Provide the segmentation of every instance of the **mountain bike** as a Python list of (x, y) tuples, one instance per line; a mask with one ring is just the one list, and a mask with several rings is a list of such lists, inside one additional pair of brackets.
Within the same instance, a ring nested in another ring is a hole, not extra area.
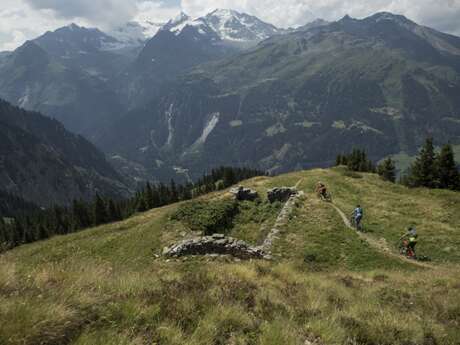
[(330, 192), (328, 191), (327, 191), (323, 193), (319, 192), (317, 193), (319, 198), (323, 201), (330, 202), (332, 202), (332, 196)]
[(357, 223), (356, 220), (355, 216), (353, 214), (350, 219), (350, 224), (352, 227), (358, 231), (362, 231), (363, 229), (362, 224), (361, 222)]
[(415, 252), (409, 245), (409, 240), (407, 239), (400, 239), (398, 245), (400, 254), (408, 258), (413, 259), (417, 259), (415, 253)]

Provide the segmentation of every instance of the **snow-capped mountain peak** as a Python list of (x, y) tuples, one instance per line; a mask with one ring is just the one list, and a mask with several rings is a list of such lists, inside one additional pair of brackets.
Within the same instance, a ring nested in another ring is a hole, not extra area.
[(182, 13), (174, 19), (169, 21), (162, 29), (174, 32), (177, 36), (183, 31), (185, 27), (190, 26), (195, 27), (202, 34), (207, 34), (211, 33), (217, 36), (223, 41), (241, 42), (245, 43), (250, 42), (257, 42), (281, 32), (274, 26), (264, 22), (256, 17), (230, 9), (216, 9), (205, 16), (193, 19), (184, 13)]
[(192, 18), (185, 13), (181, 11), (179, 15), (169, 21), (166, 25), (176, 26), (181, 24), (192, 19)]
[(179, 35), (186, 26), (197, 26), (203, 24), (196, 20), (195, 20), (183, 12), (180, 13), (180, 14), (173, 19), (172, 19), (162, 27), (162, 30), (165, 30), (173, 32), (177, 35)]
[(138, 20), (134, 21), (131, 21), (110, 31), (109, 34), (120, 42), (121, 45), (130, 46), (136, 46), (141, 45), (154, 36), (165, 24), (163, 23), (159, 23), (148, 20)]

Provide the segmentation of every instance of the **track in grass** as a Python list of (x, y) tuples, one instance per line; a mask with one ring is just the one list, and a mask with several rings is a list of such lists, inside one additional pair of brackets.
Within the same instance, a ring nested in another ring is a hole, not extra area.
[(425, 268), (435, 269), (438, 267), (429, 264), (409, 259), (401, 255), (395, 253), (391, 251), (391, 250), (384, 241), (379, 241), (361, 232), (355, 230), (351, 225), (349, 220), (345, 214), (339, 207), (332, 203), (330, 203), (332, 207), (336, 210), (341, 217), (346, 227), (356, 232), (360, 238), (366, 241), (369, 245), (388, 256), (392, 257), (417, 266)]

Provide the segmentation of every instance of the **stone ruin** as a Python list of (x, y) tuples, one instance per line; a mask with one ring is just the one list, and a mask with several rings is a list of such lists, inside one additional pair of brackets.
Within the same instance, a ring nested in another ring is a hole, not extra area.
[(244, 241), (229, 237), (226, 237), (222, 234), (212, 234), (214, 235), (193, 238), (184, 240), (175, 244), (170, 247), (165, 247), (162, 255), (176, 258), (188, 255), (206, 255), (210, 254), (225, 255), (230, 255), (237, 258), (244, 259), (270, 259), (271, 257), (260, 248), (251, 246)]
[(244, 188), (243, 186), (238, 186), (231, 189), (230, 188), (230, 192), (234, 195), (236, 200), (241, 201), (246, 201), (246, 200), (250, 201), (254, 201), (258, 196), (258, 195), (257, 191), (252, 190), (248, 188)]
[[(284, 202), (285, 204), (278, 217), (273, 227), (261, 246), (252, 246), (244, 241), (229, 237), (227, 237), (223, 234), (214, 234), (210, 236), (199, 236), (181, 241), (163, 249), (163, 255), (167, 257), (176, 258), (192, 255), (199, 255), (222, 256), (228, 255), (237, 258), (246, 260), (249, 259), (272, 259), (271, 252), (271, 247), (274, 240), (278, 238), (280, 232), (293, 208), (298, 197), (302, 196), (303, 192), (298, 192), (295, 187), (277, 187), (267, 191), (268, 200), (272, 203), (276, 201)], [(236, 200), (242, 201), (245, 200), (255, 200), (258, 196), (257, 192), (250, 189), (240, 186), (230, 189)]]
[(277, 187), (275, 188), (269, 189), (267, 192), (267, 197), (270, 203), (272, 203), (276, 201), (284, 202), (288, 201), (291, 196), (294, 196), (298, 194), (297, 188), (293, 187)]

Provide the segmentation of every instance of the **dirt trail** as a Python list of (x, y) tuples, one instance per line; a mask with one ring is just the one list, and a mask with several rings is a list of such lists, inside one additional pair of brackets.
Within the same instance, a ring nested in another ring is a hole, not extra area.
[(341, 209), (334, 204), (332, 202), (331, 205), (337, 212), (341, 217), (346, 227), (356, 232), (360, 238), (364, 240), (371, 246), (386, 255), (400, 260), (413, 265), (425, 268), (437, 269), (438, 267), (425, 263), (405, 258), (405, 257), (399, 254), (392, 252), (387, 243), (385, 239), (377, 240), (361, 232), (356, 231), (351, 225), (349, 219)]
[(296, 184), (296, 185), (294, 186), (297, 190), (302, 182), (303, 182), (304, 178), (301, 178)]

